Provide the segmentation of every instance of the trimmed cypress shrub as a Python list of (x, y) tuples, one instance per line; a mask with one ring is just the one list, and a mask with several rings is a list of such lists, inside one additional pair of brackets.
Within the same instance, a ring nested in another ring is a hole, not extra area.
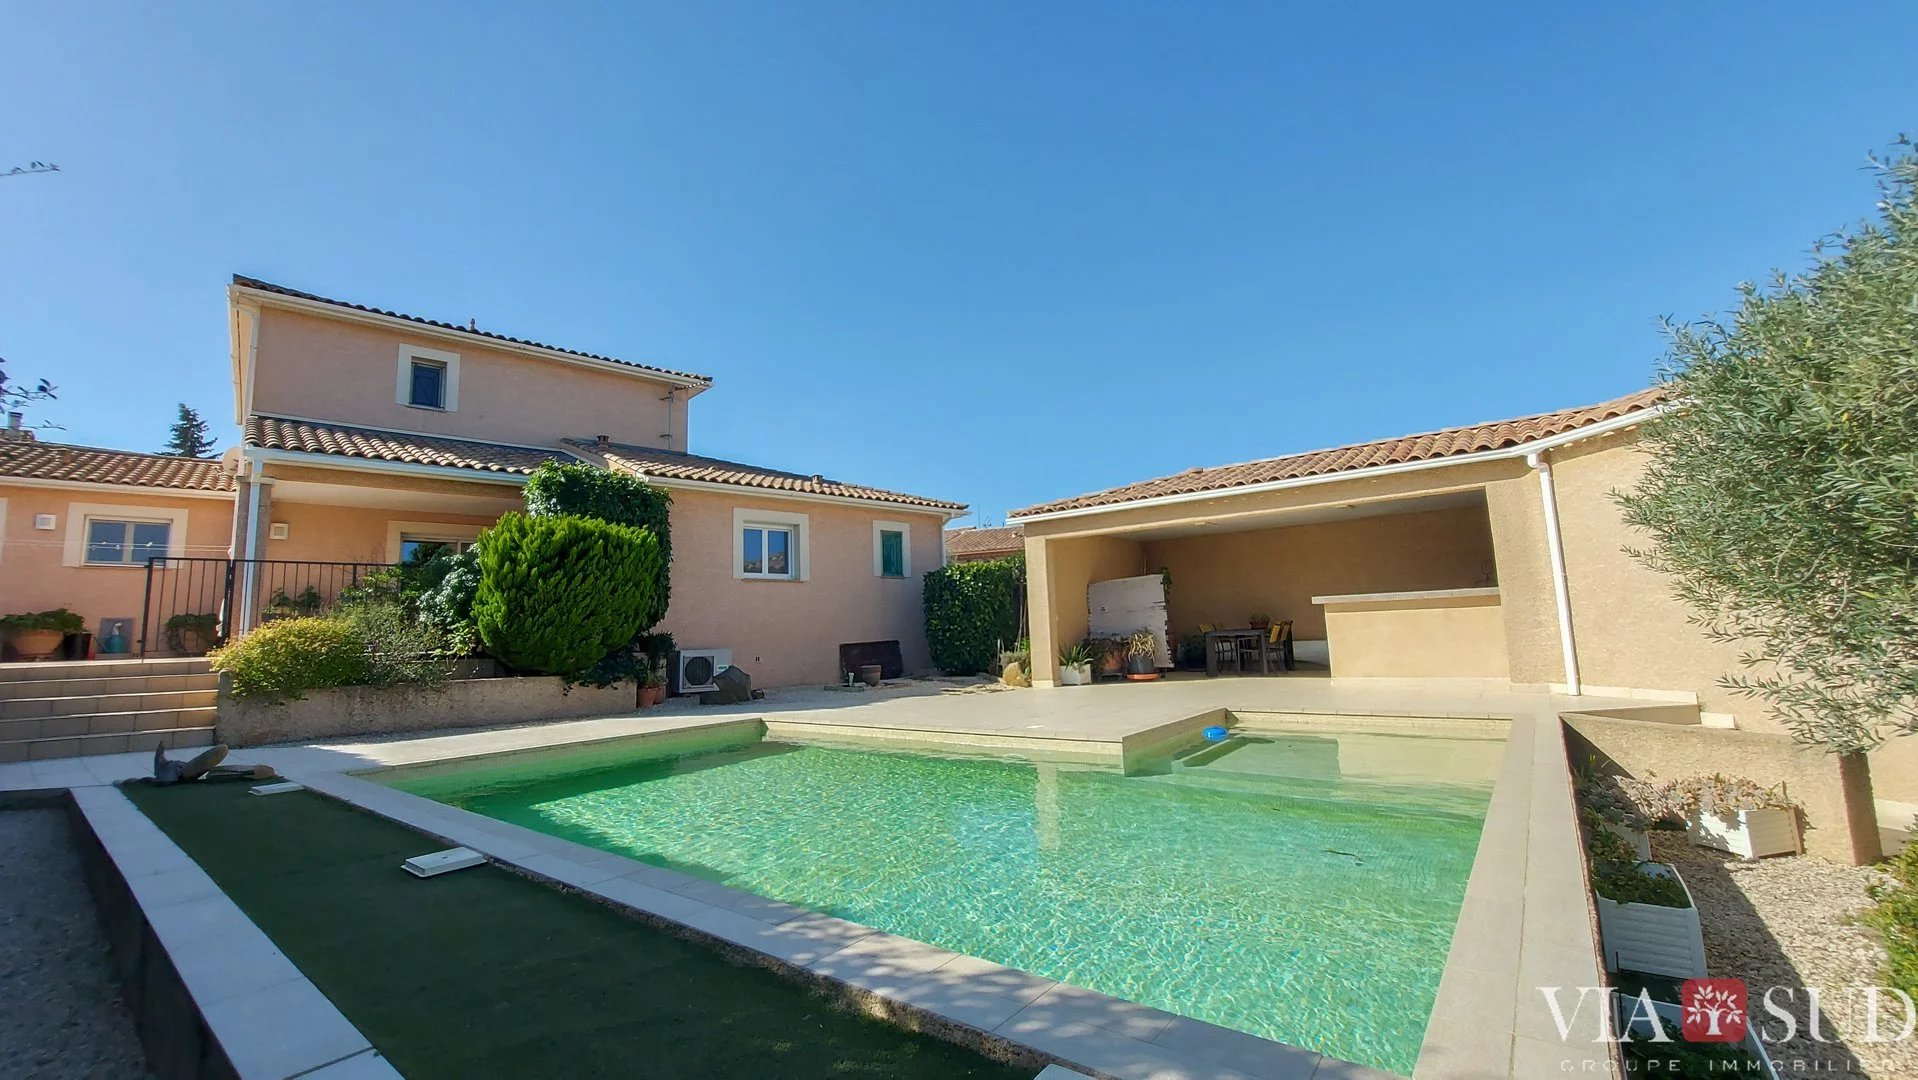
[(925, 574), (923, 590), (927, 637), (934, 665), (947, 674), (968, 675), (990, 670), (997, 660), (997, 651), (1002, 644), (1010, 646), (1019, 636), (1020, 597), (1025, 585), (1025, 562), (1022, 554), (1007, 559), (951, 564)]
[(480, 579), (473, 605), (473, 622), (489, 654), (519, 671), (572, 676), (586, 670), (612, 651), (633, 641), (658, 599), (665, 575), (658, 538), (649, 530), (582, 517), (538, 517), (511, 512), (480, 537), (476, 544)]
[(641, 633), (653, 627), (665, 617), (670, 600), (670, 570), (672, 558), (670, 522), (671, 493), (631, 475), (582, 463), (547, 463), (532, 472), (523, 491), (528, 513), (535, 517), (576, 516), (652, 530), (658, 540), (662, 569), (656, 601), (642, 617)]

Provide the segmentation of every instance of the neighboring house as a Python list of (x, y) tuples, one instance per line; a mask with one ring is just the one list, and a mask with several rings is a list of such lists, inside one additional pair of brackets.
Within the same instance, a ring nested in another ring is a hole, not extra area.
[[(219, 498), (217, 551), (199, 522), (182, 516), (172, 555), (209, 554), (237, 559), (233, 629), (245, 630), (277, 599), (294, 599), (310, 584), (326, 599), (366, 565), (395, 563), (421, 544), (466, 545), (503, 513), (520, 508), (525, 477), (546, 461), (584, 461), (640, 476), (673, 495), (673, 602), (664, 625), (685, 648), (728, 648), (762, 686), (835, 680), (839, 644), (898, 639), (908, 669), (929, 667), (917, 576), (941, 564), (943, 524), (966, 510), (958, 504), (687, 453), (692, 399), (710, 389), (713, 379), (358, 305), (236, 276), (228, 292), (235, 417), (245, 435), (226, 463), (198, 462), (218, 477), (196, 481)], [(105, 612), (86, 589), (47, 589), (43, 607), (70, 602), (92, 621), (127, 605), (117, 592)], [(171, 612), (154, 607), (145, 619), (158, 625)], [(121, 571), (128, 585), (145, 573)]]
[(1021, 526), (1011, 525), (995, 527), (971, 527), (948, 529), (944, 535), (946, 556), (949, 562), (965, 562), (1001, 559), (1024, 551), (1024, 532)]
[(16, 423), (0, 436), (0, 614), (68, 607), (82, 614), (103, 642), (113, 626), (122, 626), (121, 640), (131, 652), (135, 647), (146, 590), (145, 561), (150, 556), (224, 556), (230, 537), (235, 481), (221, 461), (183, 458), (36, 441), (32, 433), (19, 430)]
[[(1025, 531), (1036, 683), (1051, 684), (1059, 647), (1087, 633), (1087, 588), (1092, 582), (1169, 570), (1172, 583), (1167, 603), (1171, 633), (1190, 634), (1202, 624), (1242, 627), (1253, 612), (1293, 621), (1301, 656), (1327, 657), (1334, 677), (1477, 677), (1563, 692), (1697, 701), (1705, 725), (1780, 731), (1762, 704), (1727, 691), (1720, 677), (1741, 670), (1739, 645), (1707, 637), (1663, 578), (1625, 551), (1642, 540), (1624, 522), (1611, 492), (1634, 486), (1647, 463), (1635, 429), (1660, 407), (1661, 392), (1652, 388), (1597, 405), (1178, 474), (1029, 507), (1011, 515)], [(1894, 742), (1871, 756), (1878, 798), (1918, 804), (1918, 743)]]

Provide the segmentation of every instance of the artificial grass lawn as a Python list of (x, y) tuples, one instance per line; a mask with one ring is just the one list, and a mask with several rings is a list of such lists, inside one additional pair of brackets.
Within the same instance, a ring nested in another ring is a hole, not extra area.
[(254, 798), (243, 783), (123, 787), (124, 792), (192, 857), (403, 1074), (415, 1079), (490, 1075), (720, 1077), (972, 1077), (1029, 1080), (1030, 1070), (1001, 1065), (971, 1051), (845, 1011), (769, 971), (738, 963), (589, 901), (488, 865), (422, 881), (402, 871), (401, 861), (442, 845), (404, 827), (307, 792)]

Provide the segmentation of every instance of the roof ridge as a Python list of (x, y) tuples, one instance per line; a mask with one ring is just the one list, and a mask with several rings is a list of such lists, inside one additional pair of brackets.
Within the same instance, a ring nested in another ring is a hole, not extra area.
[(22, 441), (0, 440), (0, 450), (11, 448), (46, 448), (80, 450), (89, 452), (108, 453), (186, 462), (218, 463), (222, 460), (218, 455), (211, 457), (190, 457), (182, 455), (124, 449), (120, 448), (46, 441), (37, 438)]
[(600, 361), (704, 383), (709, 386), (713, 383), (713, 376), (667, 368), (479, 329), (472, 325), (463, 326), (458, 324), (307, 292), (234, 272), (232, 276), (232, 285), (406, 321), (485, 339)]

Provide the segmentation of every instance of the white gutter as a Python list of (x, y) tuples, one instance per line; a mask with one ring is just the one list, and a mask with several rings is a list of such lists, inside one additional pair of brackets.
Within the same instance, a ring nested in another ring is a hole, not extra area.
[(1534, 451), (1526, 455), (1526, 463), (1535, 470), (1539, 480), (1541, 502), (1553, 580), (1560, 637), (1565, 684), (1569, 695), (1580, 696), (1582, 692), (1576, 651), (1568, 582), (1552, 468), (1543, 451)]
[(1192, 492), (1041, 513), (1009, 515), (1007, 522), (1027, 523), (1258, 494), (1353, 480), (1369, 479), (1448, 467), (1522, 458), (1534, 453), (1637, 426), (1663, 413), (1670, 406), (1661, 404), (1553, 436), (1502, 449), (1328, 473), (1262, 483)]

